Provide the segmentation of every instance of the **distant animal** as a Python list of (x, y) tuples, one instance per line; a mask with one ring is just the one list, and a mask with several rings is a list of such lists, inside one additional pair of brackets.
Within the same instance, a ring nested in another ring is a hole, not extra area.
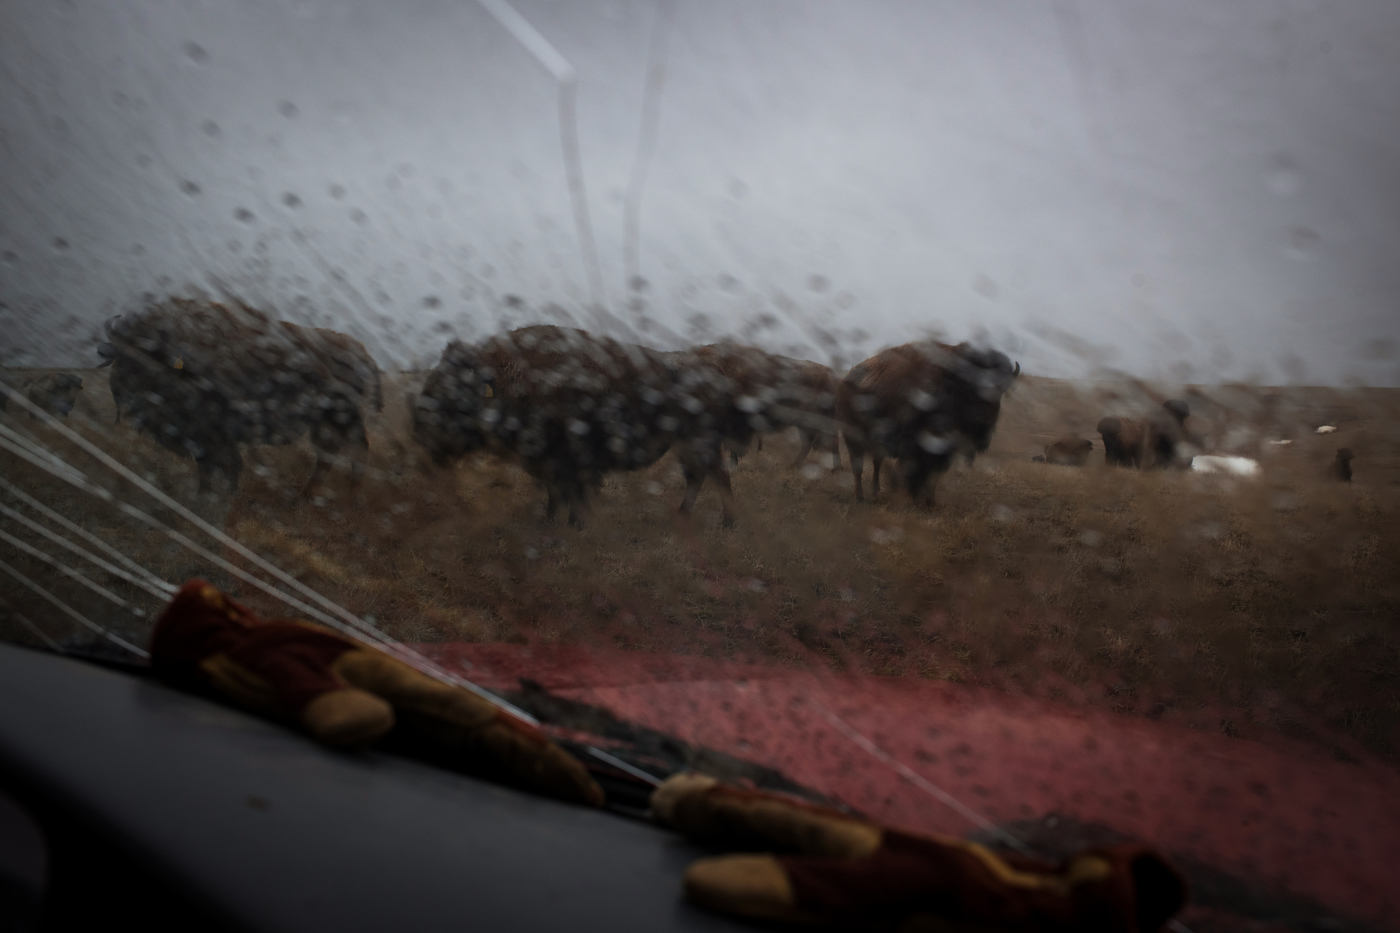
[(1141, 467), (1147, 433), (1144, 426), (1138, 422), (1124, 417), (1110, 416), (1100, 420), (1095, 429), (1101, 436), (1105, 453), (1105, 463), (1111, 466)]
[(1351, 482), (1353, 475), (1351, 462), (1354, 458), (1353, 452), (1348, 448), (1341, 448), (1337, 450), (1334, 468), (1334, 472), (1337, 478), (1346, 482)]
[(836, 417), (846, 441), (857, 500), (863, 500), (862, 477), (864, 458), (868, 452), (873, 458), (873, 495), (878, 495), (880, 465), (884, 458), (896, 458), (906, 487), (915, 504), (932, 507), (937, 476), (946, 471), (959, 452), (970, 458), (987, 449), (999, 416), (1002, 398), (1021, 371), (1001, 352), (965, 343), (953, 346), (927, 340), (887, 349), (853, 367), (837, 386)]
[(1074, 436), (1066, 436), (1045, 447), (1043, 461), (1052, 464), (1075, 466), (1083, 466), (1094, 449), (1092, 441)]
[(1103, 440), (1106, 464), (1139, 468), (1145, 465), (1160, 468), (1175, 467), (1189, 470), (1192, 459), (1187, 447), (1193, 439), (1184, 425), (1190, 413), (1189, 404), (1180, 400), (1167, 400), (1162, 406), (1164, 414), (1156, 414), (1142, 420), (1111, 416), (1101, 419), (1096, 428)]
[(1183, 400), (1169, 399), (1162, 404), (1163, 414), (1159, 414), (1148, 420), (1148, 445), (1151, 456), (1151, 465), (1160, 469), (1170, 468), (1190, 469), (1192, 456), (1188, 448), (1194, 439), (1187, 430), (1185, 423), (1190, 414), (1189, 404)]
[(1032, 462), (1043, 463), (1047, 462), (1045, 455), (1034, 455), (1031, 459)]
[(1334, 433), (1338, 428), (1334, 425), (1322, 425), (1317, 427), (1315, 433), (1320, 435)]
[(169, 450), (192, 457), (197, 465), (201, 493), (213, 488), (212, 478), (220, 475), (236, 491), (243, 463), (238, 445), (284, 445), (308, 434), (318, 460), (304, 492), (310, 494), (330, 468), (334, 457), (347, 447), (369, 452), (364, 416), (366, 406), (383, 409), (380, 370), (361, 342), (335, 331), (292, 324), (245, 305), (232, 307), (214, 302), (174, 298), (107, 322), (107, 342), (98, 348), (104, 366), (111, 366), (111, 388), (119, 421), (124, 414), (140, 430)]
[[(830, 368), (816, 362), (767, 353), (756, 348), (725, 342), (698, 347), (693, 351), (697, 357), (713, 365), (732, 382), (732, 389), (744, 404), (751, 405), (754, 399), (762, 404), (767, 415), (753, 427), (753, 442), (761, 451), (763, 430), (777, 431), (795, 425), (802, 436), (802, 447), (790, 467), (802, 466), (812, 450), (826, 448), (833, 453), (832, 473), (839, 469), (839, 435), (834, 416), (837, 379)], [(736, 463), (746, 450), (735, 441), (733, 459)]]
[[(25, 380), (12, 388), (24, 395), (32, 404), (58, 418), (65, 418), (73, 409), (83, 384), (82, 377), (67, 373), (50, 373)], [(0, 411), (7, 411), (9, 396), (0, 392)], [(40, 420), (31, 413), (29, 417)]]
[(600, 487), (605, 473), (648, 468), (674, 447), (688, 485), (679, 512), (689, 514), (707, 475), (719, 484), (726, 527), (735, 523), (735, 507), (722, 445), (727, 442), (744, 450), (755, 431), (766, 429), (764, 400), (746, 393), (710, 361), (691, 351), (663, 352), (557, 326), (539, 324), (494, 337), (475, 345), (452, 341), (428, 376), (414, 404), (414, 437), (440, 465), (480, 449), (514, 457), (547, 492), (546, 516), (552, 519), (560, 506), (567, 507), (569, 524), (578, 525), (589, 494)]

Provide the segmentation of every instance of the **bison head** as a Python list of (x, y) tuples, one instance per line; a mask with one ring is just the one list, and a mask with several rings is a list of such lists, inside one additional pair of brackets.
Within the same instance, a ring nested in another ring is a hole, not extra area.
[(101, 360), (97, 368), (101, 368), (112, 365), (117, 356), (117, 351), (112, 342), (115, 323), (120, 319), (121, 315), (115, 315), (104, 322), (103, 329), (107, 341), (100, 342), (97, 347), (97, 353)]
[(961, 392), (954, 388), (954, 394), (958, 397), (957, 416), (959, 430), (976, 451), (985, 451), (989, 445), (992, 432), (999, 417), (1001, 400), (1020, 373), (1019, 363), (1014, 365), (1006, 355), (996, 350), (963, 343), (953, 349), (956, 359), (950, 368), (956, 380), (965, 388)]
[(1185, 401), (1177, 399), (1169, 399), (1163, 403), (1163, 408), (1179, 423), (1184, 422), (1190, 415), (1190, 409), (1189, 404)]
[(500, 398), (495, 389), (495, 372), (474, 349), (455, 340), (444, 351), (441, 361), (429, 374), (421, 392), (411, 401), (415, 440), (427, 450), (435, 462), (440, 465), (484, 447), (500, 419)]

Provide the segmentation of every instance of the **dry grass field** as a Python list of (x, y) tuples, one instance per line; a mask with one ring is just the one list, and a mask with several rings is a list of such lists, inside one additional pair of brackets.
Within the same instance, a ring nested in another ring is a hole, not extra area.
[[(387, 381), (385, 411), (371, 418), (371, 475), (355, 488), (340, 469), (316, 500), (299, 496), (314, 464), (309, 445), (248, 450), (242, 488), (232, 502), (199, 504), (235, 537), (403, 641), (590, 642), (661, 652), (975, 683), (1259, 738), (1283, 734), (1323, 743), (1339, 756), (1400, 754), (1400, 391), (1172, 386), (1193, 405), (1192, 427), (1212, 451), (1258, 456), (1263, 470), (1256, 479), (1105, 468), (1094, 424), (1103, 413), (1149, 412), (1166, 396), (1132, 383), (1076, 384), (1024, 376), (1007, 400), (992, 451), (941, 479), (933, 512), (914, 510), (903, 493), (886, 489), (874, 503), (854, 503), (849, 470), (787, 469), (797, 440), (779, 435), (735, 468), (734, 487), (742, 508), (739, 528), (721, 529), (717, 496), (707, 488), (689, 525), (673, 517), (684, 484), (671, 457), (647, 472), (609, 477), (582, 530), (543, 523), (544, 495), (513, 465), (482, 455), (446, 470), (431, 470), (410, 441), (405, 398), (417, 381), (405, 374)], [(7, 453), (0, 453), (6, 477), (89, 527), (171, 581), (197, 572), (222, 582), (265, 610), (266, 598), (93, 499), (77, 497)], [(91, 373), (70, 424), (178, 498), (194, 502), (195, 470), (114, 421), (101, 371)], [(32, 641), (13, 616), (16, 611), (58, 633), (71, 624), (6, 580), (0, 636)], [(1094, 439), (1096, 454), (1085, 468), (1049, 466), (1029, 460), (1044, 444), (1069, 431)], [(106, 470), (27, 418), (4, 419), (43, 440), (90, 476), (118, 489)], [(54, 571), (4, 544), (3, 559), (55, 588), (66, 584)], [(1354, 483), (1328, 476), (1332, 454), (1342, 445), (1356, 451)], [(74, 603), (110, 617), (111, 607), (82, 595)], [(125, 631), (140, 638), (143, 620), (123, 615)], [(110, 584), (149, 611), (155, 601)], [(5, 531), (38, 541), (6, 520)]]

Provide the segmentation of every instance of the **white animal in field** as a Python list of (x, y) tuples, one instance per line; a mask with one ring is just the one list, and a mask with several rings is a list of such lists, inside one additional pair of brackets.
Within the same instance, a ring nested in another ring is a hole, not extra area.
[(1338, 428), (1334, 425), (1323, 425), (1316, 428), (1316, 432), (1315, 433), (1320, 435), (1334, 433)]
[(1261, 470), (1258, 462), (1247, 457), (1229, 456), (1199, 455), (1194, 458), (1191, 468), (1192, 472), (1222, 474), (1244, 477), (1250, 477), (1257, 476)]

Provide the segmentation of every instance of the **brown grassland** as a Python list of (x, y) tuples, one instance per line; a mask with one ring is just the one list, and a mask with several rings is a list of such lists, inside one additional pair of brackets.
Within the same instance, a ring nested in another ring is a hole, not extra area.
[[(1006, 401), (993, 448), (970, 468), (958, 467), (941, 479), (933, 512), (916, 511), (897, 488), (864, 506), (853, 501), (849, 470), (788, 469), (796, 439), (774, 436), (733, 471), (742, 514), (738, 529), (721, 529), (717, 496), (707, 488), (688, 526), (672, 515), (684, 485), (671, 457), (647, 472), (609, 477), (582, 530), (543, 524), (543, 494), (512, 464), (482, 454), (447, 470), (431, 470), (409, 439), (406, 398), (415, 376), (388, 379), (385, 411), (371, 418), (371, 474), (356, 487), (339, 469), (319, 499), (299, 496), (314, 463), (308, 444), (249, 450), (242, 488), (231, 503), (200, 505), (238, 539), (403, 641), (579, 642), (772, 664), (968, 682), (1261, 738), (1282, 733), (1323, 743), (1340, 756), (1400, 754), (1400, 391), (1181, 386), (1207, 450), (1257, 455), (1263, 471), (1256, 479), (1106, 468), (1093, 426), (1102, 413), (1149, 412), (1164, 396), (1132, 383), (1077, 384), (1024, 376)], [(9, 480), (61, 509), (170, 580), (198, 573), (219, 580), (265, 610), (274, 609), (262, 595), (94, 501), (77, 497), (7, 453), (0, 453)], [(195, 470), (114, 420), (103, 373), (84, 372), (89, 383), (69, 423), (179, 498), (194, 501)], [(0, 615), (0, 637), (32, 642), (11, 609), (60, 632), (68, 622), (5, 580), (9, 609)], [(1084, 469), (1031, 463), (1041, 446), (1069, 431), (1094, 440), (1096, 453)], [(40, 426), (11, 414), (5, 423), (41, 438), (94, 478), (108, 472)], [(64, 584), (51, 569), (0, 544), (4, 559), (54, 588)], [(1355, 482), (1344, 484), (1327, 474), (1332, 455), (1342, 445), (1355, 450)], [(1319, 424), (1337, 424), (1336, 434), (1315, 435)], [(6, 520), (6, 531), (39, 542)]]

